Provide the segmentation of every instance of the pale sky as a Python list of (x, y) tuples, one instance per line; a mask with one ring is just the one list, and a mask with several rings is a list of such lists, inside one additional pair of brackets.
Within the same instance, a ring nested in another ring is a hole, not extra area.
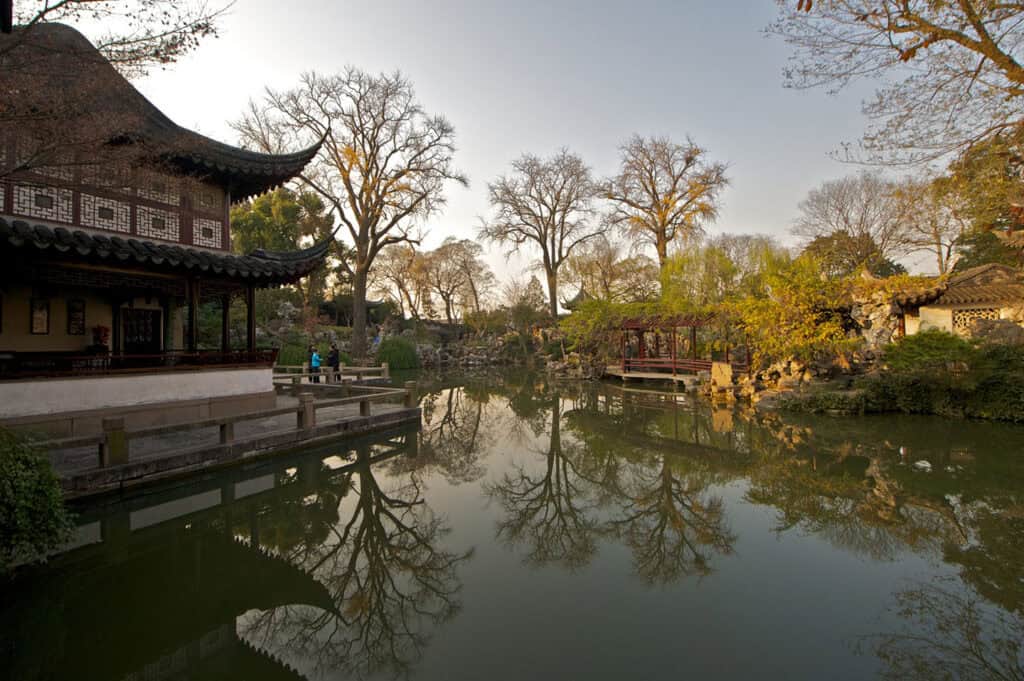
[[(824, 181), (859, 170), (828, 157), (844, 141), (857, 141), (865, 127), (859, 101), (871, 93), (866, 87), (831, 97), (821, 90), (801, 92), (783, 89), (781, 72), (791, 51), (781, 40), (762, 35), (777, 10), (772, 0), (688, 1), (677, 0), (506, 2), (463, 0), (352, 2), (348, 0), (238, 0), (222, 23), (222, 37), (207, 41), (187, 59), (136, 82), (137, 87), (176, 122), (228, 143), (239, 142), (228, 125), (266, 85), (279, 89), (293, 87), (302, 71), (334, 72), (350, 64), (371, 72), (401, 70), (410, 78), (426, 111), (447, 116), (456, 129), (456, 165), (470, 177), (470, 188), (449, 186), (447, 209), (428, 223), (428, 248), (450, 235), (475, 239), (479, 216), (488, 215), (486, 183), (507, 170), (512, 159), (525, 152), (548, 155), (564, 145), (584, 158), (599, 177), (616, 170), (619, 144), (633, 134), (664, 135), (682, 141), (688, 133), (716, 159), (729, 163), (732, 185), (724, 194), (721, 215), (708, 233), (764, 233), (790, 244), (789, 227), (806, 192)], [(489, 246), (488, 259), (501, 278), (522, 273), (526, 260), (506, 261), (499, 247)]]

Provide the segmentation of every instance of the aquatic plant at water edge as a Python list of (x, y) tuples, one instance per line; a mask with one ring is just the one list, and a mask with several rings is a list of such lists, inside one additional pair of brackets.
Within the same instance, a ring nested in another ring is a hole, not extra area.
[(8, 431), (0, 429), (0, 571), (21, 563), (37, 560), (69, 539), (72, 527), (71, 519), (64, 506), (59, 481), (44, 454), (24, 439)]
[(410, 340), (399, 337), (385, 338), (380, 344), (377, 354), (377, 360), (381, 363), (387, 362), (391, 370), (414, 369), (419, 367), (419, 361), (415, 346)]

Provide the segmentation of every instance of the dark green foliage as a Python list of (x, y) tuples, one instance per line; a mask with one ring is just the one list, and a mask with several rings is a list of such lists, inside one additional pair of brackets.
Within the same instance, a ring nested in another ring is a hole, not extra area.
[(821, 413), (862, 414), (868, 409), (865, 391), (838, 391), (825, 391), (799, 395), (787, 395), (780, 398), (779, 405), (782, 409), (812, 413)]
[(69, 539), (72, 528), (71, 519), (64, 506), (59, 482), (44, 454), (13, 433), (0, 428), (0, 571), (16, 563), (37, 560)]
[(1017, 267), (1021, 265), (1020, 251), (1007, 246), (992, 232), (979, 230), (962, 235), (956, 241), (956, 250), (960, 256), (953, 268), (955, 274), (977, 266), (993, 263)]
[(930, 330), (904, 338), (890, 347), (885, 354), (886, 370), (856, 381), (856, 391), (837, 390), (787, 396), (780, 399), (780, 407), (793, 411), (870, 413), (897, 412), (1024, 422), (1024, 355), (1020, 347), (993, 343), (979, 344), (942, 331)]
[(959, 336), (940, 330), (930, 329), (903, 338), (886, 349), (884, 358), (886, 363), (892, 370), (900, 372), (919, 371), (928, 371), (945, 368), (952, 363), (964, 363), (972, 361), (976, 354), (974, 345), (969, 341)]
[(562, 347), (562, 342), (558, 340), (548, 340), (543, 345), (543, 354), (550, 356), (555, 359), (562, 359), (564, 354)]
[(815, 237), (805, 248), (804, 252), (820, 262), (825, 273), (831, 277), (846, 277), (855, 274), (863, 268), (876, 277), (886, 277), (906, 273), (906, 269), (901, 265), (883, 256), (874, 240), (868, 235), (854, 236), (845, 231), (838, 231), (831, 234)]
[(386, 362), (392, 370), (414, 369), (420, 366), (415, 344), (408, 339), (401, 337), (390, 337), (381, 341), (377, 354), (377, 362)]
[(904, 339), (887, 351), (885, 358), (889, 368), (884, 374), (861, 381), (867, 394), (867, 411), (894, 411), (980, 418), (1024, 422), (1024, 355), (1019, 347), (992, 343), (977, 344), (941, 331), (926, 331)]

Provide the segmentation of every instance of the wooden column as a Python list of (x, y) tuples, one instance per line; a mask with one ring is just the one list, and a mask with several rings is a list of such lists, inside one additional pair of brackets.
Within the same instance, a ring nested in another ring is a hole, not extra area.
[(112, 304), (112, 311), (111, 334), (110, 341), (113, 354), (119, 354), (122, 349), (122, 327), (121, 304), (120, 299), (116, 299)]
[(221, 341), (221, 352), (226, 353), (231, 351), (230, 336), (230, 313), (231, 299), (230, 295), (226, 294), (221, 297), (222, 328)]
[(676, 373), (676, 331), (674, 327), (670, 332), (670, 354), (672, 366), (672, 372), (674, 376)]
[(690, 329), (691, 356), (691, 359), (696, 360), (697, 356), (696, 351), (697, 346), (696, 341), (696, 326), (691, 326)]
[(188, 298), (187, 302), (188, 310), (188, 324), (186, 346), (187, 352), (196, 352), (198, 345), (198, 310), (200, 298), (200, 284), (198, 279), (190, 279), (188, 283)]
[(255, 310), (255, 286), (251, 284), (247, 286), (246, 293), (247, 321), (246, 327), (247, 331), (246, 336), (246, 349), (250, 352), (254, 352), (256, 347), (256, 333)]
[(624, 373), (626, 370), (626, 338), (627, 332), (622, 329), (620, 339), (621, 337), (621, 355), (622, 369)]

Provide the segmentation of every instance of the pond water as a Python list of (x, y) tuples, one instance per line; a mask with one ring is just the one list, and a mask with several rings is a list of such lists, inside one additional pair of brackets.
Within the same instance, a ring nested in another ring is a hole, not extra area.
[(75, 545), (0, 587), (0, 678), (34, 680), (207, 679), (708, 679), (1021, 678), (1024, 654), (1024, 427), (917, 417), (768, 417), (695, 403), (684, 395), (605, 384), (550, 384), (536, 377), (510, 376), (471, 380), (439, 379), (424, 385), (424, 427), (250, 465), (79, 509)]

